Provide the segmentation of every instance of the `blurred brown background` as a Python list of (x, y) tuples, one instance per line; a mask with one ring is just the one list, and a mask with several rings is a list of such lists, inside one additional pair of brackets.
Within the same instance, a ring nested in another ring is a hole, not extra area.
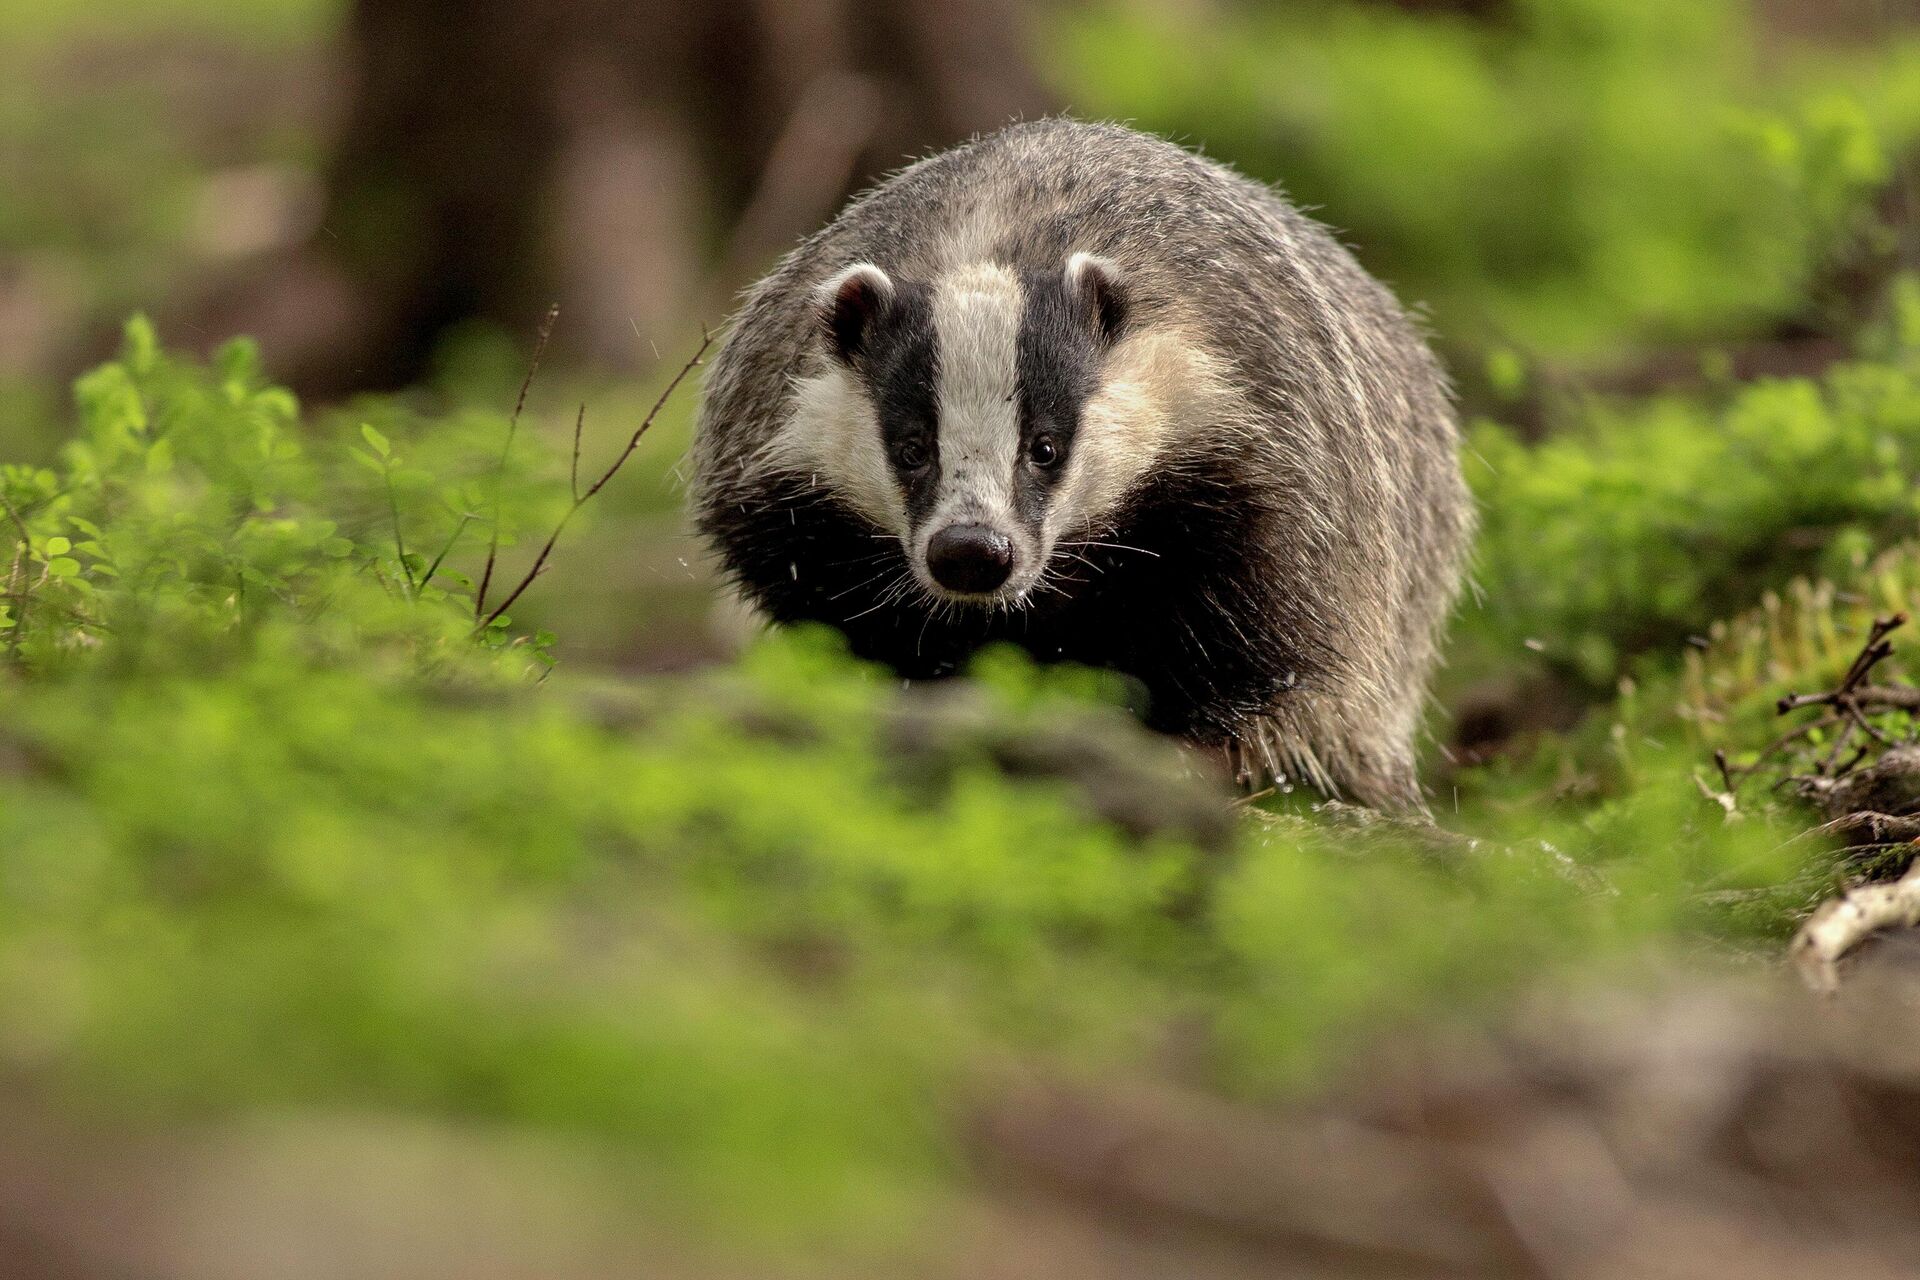
[(420, 377), (435, 341), (450, 326), (477, 318), (517, 327), (554, 299), (568, 316), (563, 349), (617, 367), (632, 367), (646, 346), (695, 313), (716, 314), (754, 271), (900, 159), (1058, 104), (1027, 62), (1022, 5), (989, 0), (731, 0), (693, 5), (601, 0), (364, 0), (351, 8), (338, 58), (339, 120), (322, 178), (321, 232), (214, 305), (214, 326), (259, 334), (296, 384), (323, 392), (403, 385)]

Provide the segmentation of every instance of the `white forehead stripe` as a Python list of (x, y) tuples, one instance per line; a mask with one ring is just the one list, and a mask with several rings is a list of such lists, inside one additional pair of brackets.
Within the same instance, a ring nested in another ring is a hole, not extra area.
[(939, 376), (938, 402), (941, 492), (935, 524), (974, 515), (985, 518), (1004, 517), (1010, 512), (1012, 481), (1019, 452), (1018, 349), (1025, 308), (1024, 291), (1014, 273), (996, 264), (978, 264), (956, 270), (937, 281), (932, 307)]

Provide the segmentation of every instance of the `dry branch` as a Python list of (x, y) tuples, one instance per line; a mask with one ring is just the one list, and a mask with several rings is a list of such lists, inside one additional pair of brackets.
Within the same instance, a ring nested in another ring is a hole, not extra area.
[[(1920, 710), (1920, 688), (1897, 685), (1868, 685), (1870, 674), (1895, 651), (1887, 636), (1909, 620), (1903, 612), (1875, 619), (1861, 648), (1836, 687), (1820, 693), (1784, 695), (1775, 706), (1780, 716), (1815, 707), (1826, 709), (1824, 715), (1785, 733), (1761, 749), (1750, 764), (1734, 766), (1723, 751), (1715, 751), (1713, 759), (1725, 789), (1723, 795), (1731, 800), (1744, 780), (1763, 771), (1777, 768), (1781, 774), (1774, 786), (1796, 785), (1804, 795), (1819, 790), (1859, 769), (1877, 746), (1886, 750), (1898, 744), (1868, 718), (1874, 713)], [(1800, 742), (1818, 742), (1827, 730), (1836, 730), (1822, 757), (1809, 763), (1801, 752), (1802, 773), (1778, 762), (1781, 754)]]
[(1876, 933), (1885, 930), (1920, 926), (1920, 862), (1916, 862), (1898, 882), (1861, 885), (1822, 905), (1802, 927), (1791, 945), (1790, 955), (1805, 980), (1814, 990), (1830, 994), (1838, 989), (1840, 961)]
[[(575, 515), (622, 469), (669, 400), (689, 374), (701, 365), (714, 340), (711, 332), (703, 328), (701, 342), (693, 354), (673, 376), (613, 462), (583, 491), (578, 490), (577, 468), (580, 439), (584, 426), (584, 405), (576, 419), (571, 504), (558, 521), (523, 577), (497, 606), (477, 619), (476, 630), (485, 629), (501, 618), (545, 569), (557, 541)], [(484, 608), (485, 578), (477, 600), (476, 612)], [(493, 566), (494, 555), (490, 550), (488, 562), (489, 577)]]
[(1784, 695), (1776, 705), (1780, 715), (1819, 707), (1821, 715), (1773, 741), (1747, 766), (1733, 766), (1722, 751), (1713, 757), (1727, 791), (1715, 797), (1732, 810), (1732, 795), (1741, 781), (1764, 769), (1777, 774), (1775, 784), (1820, 807), (1828, 819), (1801, 838), (1824, 838), (1846, 846), (1857, 873), (1899, 867), (1904, 853), (1908, 864), (1899, 880), (1858, 884), (1820, 906), (1803, 925), (1789, 948), (1794, 965), (1813, 989), (1828, 994), (1838, 987), (1841, 960), (1882, 930), (1920, 926), (1920, 863), (1909, 856), (1920, 849), (1920, 752), (1908, 725), (1876, 724), (1873, 718), (1920, 711), (1920, 688), (1899, 684), (1869, 684), (1869, 678), (1895, 651), (1889, 635), (1908, 621), (1904, 613), (1877, 618), (1837, 686), (1822, 693)]
[[(1904, 686), (1862, 686), (1849, 691), (1843, 702), (1856, 708), (1879, 710), (1920, 710), (1920, 688)], [(1796, 704), (1804, 706), (1829, 701), (1832, 695), (1821, 695)]]
[(1850, 844), (1884, 846), (1920, 840), (1920, 817), (1891, 815), (1875, 812), (1852, 812), (1826, 823), (1809, 833), (1840, 838)]
[(492, 617), (484, 618), (487, 596), (497, 562), (502, 511), (501, 487), (504, 483), (505, 469), (532, 383), (537, 373), (559, 314), (559, 307), (556, 303), (549, 308), (541, 325), (528, 369), (522, 381), (496, 469), (495, 511), (489, 547), (480, 583), (475, 596), (475, 620), (483, 627)]
[[(1810, 706), (1823, 705), (1841, 708), (1858, 707), (1870, 693), (1903, 700), (1909, 694), (1915, 695), (1910, 705), (1920, 705), (1920, 690), (1876, 689), (1865, 686), (1866, 678), (1876, 666), (1892, 654), (1893, 647), (1886, 637), (1907, 622), (1907, 615), (1902, 612), (1874, 620), (1868, 637), (1837, 688), (1826, 693), (1806, 695), (1787, 695), (1779, 700), (1777, 707), (1780, 714)], [(1902, 705), (1897, 701), (1887, 705)]]

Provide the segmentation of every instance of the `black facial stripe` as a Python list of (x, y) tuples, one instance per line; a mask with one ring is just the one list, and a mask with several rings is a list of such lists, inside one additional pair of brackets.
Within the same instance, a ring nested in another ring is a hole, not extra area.
[(1090, 314), (1083, 300), (1070, 294), (1062, 271), (1023, 273), (1026, 303), (1016, 359), (1021, 400), (1021, 459), (1026, 459), (1036, 438), (1045, 434), (1055, 443), (1059, 461), (1047, 470), (1024, 465), (1016, 468), (1013, 497), (1016, 511), (1025, 522), (1038, 525), (1054, 486), (1065, 472), (1085, 402), (1095, 389), (1103, 350), (1098, 318)]
[[(894, 305), (867, 337), (855, 367), (875, 405), (883, 441), (901, 489), (910, 520), (917, 525), (930, 510), (937, 495), (939, 478), (937, 405), (938, 383), (938, 351), (933, 324), (932, 289), (921, 283), (897, 282)], [(918, 447), (928, 463), (921, 471), (909, 472), (901, 466), (901, 451), (910, 445)]]
[(699, 511), (700, 530), (720, 548), (730, 573), (777, 622), (827, 622), (847, 634), (855, 652), (916, 678), (952, 674), (986, 643), (1011, 640), (1043, 661), (1065, 660), (1117, 670), (1139, 679), (1148, 693), (1147, 720), (1157, 728), (1215, 743), (1241, 733), (1295, 687), (1315, 687), (1346, 670), (1344, 658), (1313, 639), (1324, 627), (1313, 592), (1301, 589), (1274, 562), (1246, 553), (1249, 529), (1271, 528), (1278, 515), (1262, 502), (1259, 490), (1210, 471), (1188, 476), (1176, 470), (1162, 474), (1112, 514), (1114, 544), (1088, 546), (1058, 580), (1059, 591), (1036, 595), (1029, 609), (1007, 612), (960, 610), (930, 614), (915, 596), (898, 597), (893, 589), (910, 571), (899, 545), (804, 473), (767, 477), (755, 493), (718, 497)]

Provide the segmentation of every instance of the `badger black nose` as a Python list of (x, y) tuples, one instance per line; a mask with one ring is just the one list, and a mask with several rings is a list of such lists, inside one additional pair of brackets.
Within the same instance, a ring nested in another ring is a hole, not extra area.
[(1010, 576), (1014, 560), (1011, 540), (1005, 535), (982, 525), (950, 525), (936, 532), (929, 542), (927, 554), (928, 571), (940, 585), (952, 591), (970, 594), (985, 594), (998, 589)]

